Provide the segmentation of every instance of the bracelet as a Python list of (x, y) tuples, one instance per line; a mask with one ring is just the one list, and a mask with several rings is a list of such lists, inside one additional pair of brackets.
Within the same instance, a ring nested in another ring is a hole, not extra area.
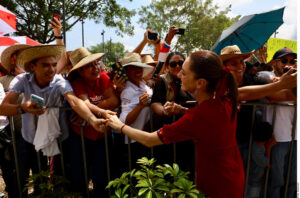
[(90, 120), (92, 116), (93, 118), (94, 114), (91, 113), (88, 117), (87, 122), (90, 126)]
[(120, 131), (123, 135), (124, 134), (122, 130), (123, 130), (123, 128), (127, 125), (125, 124), (124, 123), (120, 129)]
[(102, 114), (100, 110), (97, 114), (98, 117), (101, 117)]
[(63, 39), (63, 36), (54, 36), (56, 40), (57, 39)]

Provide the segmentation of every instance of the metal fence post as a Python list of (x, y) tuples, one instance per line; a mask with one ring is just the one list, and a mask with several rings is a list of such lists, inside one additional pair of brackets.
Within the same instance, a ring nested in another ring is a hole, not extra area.
[(128, 141), (128, 156), (129, 170), (130, 172), (132, 170), (132, 166), (131, 153), (131, 140), (127, 135)]
[(16, 145), (16, 141), (15, 132), (13, 116), (10, 116), (10, 125), (12, 137), (13, 147), (14, 156), (16, 172), (17, 181), (19, 196), (21, 198), (22, 196), (22, 191), (20, 179), (20, 175), (19, 164), (17, 150)]
[(81, 126), (81, 137), (82, 149), (82, 153), (84, 168), (84, 173), (86, 186), (86, 190), (87, 196), (88, 198), (90, 197), (89, 192), (89, 183), (87, 170), (87, 166), (86, 153), (85, 148), (84, 133), (84, 126), (86, 125), (86, 121), (85, 120)]
[[(267, 196), (268, 184), (270, 172), (270, 169), (271, 168), (267, 167), (265, 180), (264, 191), (264, 198), (268, 197)], [(277, 108), (275, 105), (273, 112), (272, 123), (272, 130), (274, 130), (275, 122), (276, 118), (276, 114)]]
[(62, 145), (61, 138), (59, 138), (58, 141), (61, 152), (60, 152), (61, 166), (62, 173), (63, 177), (66, 177), (65, 173), (64, 160), (63, 149)]
[(244, 189), (244, 196), (245, 198), (247, 194), (248, 182), (249, 175), (250, 169), (250, 165), (252, 150), (253, 134), (252, 135), (253, 129), (255, 118), (256, 104), (253, 105), (252, 118), (251, 129), (250, 134), (249, 147), (247, 161), (246, 173)]
[[(176, 143), (173, 143), (173, 161), (175, 164), (177, 160), (176, 157), (177, 153), (176, 148)], [(173, 118), (173, 124), (176, 120), (176, 118), (174, 114), (173, 116), (172, 120)]]
[[(109, 157), (108, 142), (107, 132), (106, 130), (104, 134), (105, 136), (105, 144), (106, 160), (107, 172), (107, 176), (108, 182), (109, 182), (111, 178), (110, 175), (110, 168)], [(110, 188), (109, 190), (109, 196), (111, 195)]]

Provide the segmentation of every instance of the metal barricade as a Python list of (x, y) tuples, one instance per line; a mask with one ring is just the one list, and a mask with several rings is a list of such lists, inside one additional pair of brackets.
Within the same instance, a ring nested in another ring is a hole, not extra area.
[[(246, 197), (248, 188), (248, 182), (252, 149), (253, 138), (252, 135), (252, 131), (254, 123), (255, 111), (257, 106), (290, 106), (296, 109), (296, 105), (275, 104), (261, 103), (244, 103), (243, 105), (249, 105), (253, 106), (251, 129), (249, 146), (249, 150), (248, 154), (246, 171), (245, 186), (244, 197)], [(22, 188), (20, 180), (19, 159), (18, 160), (17, 149), (15, 131), (12, 117), (10, 117), (13, 147), (14, 155), (16, 170), (17, 187), (18, 185), (19, 197), (23, 196), (22, 195)], [(291, 165), (292, 155), (294, 151), (293, 147), (295, 140), (295, 131), (296, 125), (297, 111), (295, 110), (292, 135), (292, 140), (290, 150), (288, 168), (288, 173), (286, 178), (285, 189), (285, 198), (287, 197), (288, 186), (289, 182)], [(86, 188), (87, 197), (89, 197), (89, 181), (85, 147), (84, 140), (84, 136), (83, 132), (84, 124), (81, 127), (81, 133), (82, 151), (84, 167), (84, 173)], [(111, 178), (111, 169), (109, 161), (110, 158), (109, 151), (107, 133), (105, 133), (105, 145), (107, 172), (108, 183)], [(131, 151), (130, 143), (128, 145), (128, 155), (129, 169), (132, 170)], [(269, 169), (267, 169), (266, 174), (266, 178), (264, 188), (264, 198), (267, 194), (268, 178), (269, 174)], [(63, 152), (60, 156), (61, 161), (62, 175), (65, 176), (65, 170), (64, 157)], [(174, 144), (174, 162), (176, 162), (176, 144)], [(153, 131), (153, 121), (151, 116), (150, 123), (150, 127)], [(275, 122), (276, 110), (274, 110), (273, 115), (273, 123)], [(62, 142), (59, 138), (59, 146), (62, 152)], [(71, 110), (71, 108), (67, 108), (63, 107), (62, 110)], [(37, 151), (39, 166), (40, 167), (39, 155)], [(153, 150), (151, 150), (151, 155), (153, 158)], [(175, 116), (173, 120), (175, 122)], [(130, 142), (132, 141), (129, 139)]]
[[(275, 107), (273, 112), (272, 123), (273, 129), (274, 129), (276, 118), (276, 112), (277, 106), (285, 106), (290, 107), (296, 109), (294, 110), (294, 114), (293, 127), (291, 133), (292, 139), (289, 154), (288, 168), (288, 172), (286, 178), (284, 196), (284, 198), (287, 198), (288, 187), (290, 178), (292, 161), (293, 147), (295, 140), (295, 134), (297, 114), (297, 105), (295, 104), (277, 104), (271, 103), (273, 104), (267, 103), (244, 103), (240, 105), (244, 105), (246, 106), (250, 105), (253, 106), (252, 119), (251, 131), (249, 141), (249, 150), (247, 160), (246, 174), (245, 181), (244, 194), (244, 198), (246, 198), (247, 197), (248, 183), (250, 166), (252, 150), (253, 137), (252, 136), (256, 107), (259, 106), (273, 106)], [(265, 198), (267, 197), (270, 168), (268, 167), (266, 171), (266, 175), (264, 185), (263, 197)]]

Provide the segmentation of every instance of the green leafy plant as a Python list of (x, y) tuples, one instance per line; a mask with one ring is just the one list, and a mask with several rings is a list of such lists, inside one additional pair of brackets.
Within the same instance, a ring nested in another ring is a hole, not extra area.
[[(30, 176), (27, 180), (27, 184), (25, 186), (23, 191), (26, 191), (30, 189), (30, 188), (34, 188), (35, 189), (33, 194), (32, 197), (39, 198), (54, 198), (52, 197), (59, 198), (76, 198), (83, 197), (77, 193), (68, 192), (67, 190), (68, 188), (69, 182), (65, 177), (61, 176), (54, 175), (53, 174), (53, 171), (47, 171), (41, 171), (37, 174), (34, 174)], [(50, 175), (53, 175), (53, 177), (52, 183), (50, 180)]]
[(141, 166), (139, 170), (134, 169), (129, 172), (124, 172), (121, 177), (109, 182), (106, 188), (108, 189), (112, 189), (112, 194), (111, 198), (129, 198), (127, 197), (136, 198), (178, 198), (204, 198), (204, 195), (198, 191), (192, 181), (189, 180), (188, 176), (189, 172), (185, 172), (179, 169), (179, 166), (175, 163), (171, 166), (167, 164), (154, 166), (155, 159), (150, 159), (143, 157), (136, 162)]

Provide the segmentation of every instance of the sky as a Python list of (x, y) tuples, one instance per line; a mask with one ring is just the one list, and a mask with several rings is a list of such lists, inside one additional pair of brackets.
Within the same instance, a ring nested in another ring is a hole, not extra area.
[[(277, 31), (276, 37), (279, 38), (297, 41), (297, 0), (213, 0), (214, 3), (219, 5), (220, 9), (232, 4), (231, 11), (228, 15), (230, 17), (241, 15), (241, 16), (263, 12), (282, 7), (286, 6), (284, 14), (284, 22), (281, 26)], [(102, 38), (101, 33), (103, 29), (105, 32), (104, 37), (104, 41), (107, 42), (111, 38), (113, 42), (121, 42), (125, 47), (128, 51), (132, 51), (143, 38), (143, 35), (145, 31), (141, 24), (137, 23), (139, 18), (138, 14), (132, 18), (132, 23), (135, 28), (133, 37), (126, 35), (122, 37), (115, 35), (115, 28), (108, 28), (102, 24), (96, 24), (92, 21), (85, 21), (84, 26), (84, 46), (88, 48), (94, 45), (102, 43)], [(66, 41), (67, 50), (73, 50), (77, 48), (82, 46), (82, 23), (77, 23), (72, 29), (66, 33), (67, 43)], [(130, 10), (132, 9), (136, 10), (151, 3), (151, 0), (132, 0), (132, 2), (125, 0), (117, 0), (118, 3)], [(143, 52), (144, 53), (150, 52), (151, 49), (146, 47)]]

